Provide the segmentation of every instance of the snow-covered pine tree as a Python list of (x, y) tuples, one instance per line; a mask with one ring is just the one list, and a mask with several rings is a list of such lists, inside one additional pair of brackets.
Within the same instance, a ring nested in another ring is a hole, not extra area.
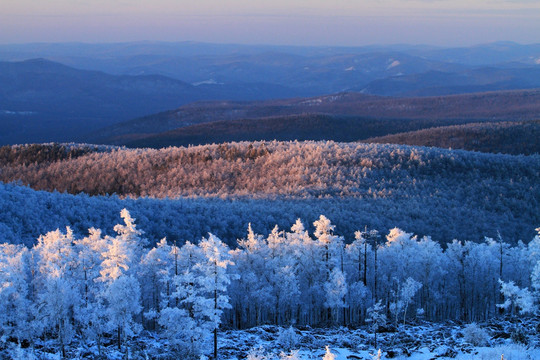
[(65, 346), (69, 343), (75, 332), (72, 319), (77, 312), (81, 297), (78, 291), (79, 288), (75, 282), (75, 271), (77, 264), (77, 258), (74, 249), (74, 240), (73, 233), (68, 226), (65, 234), (58, 230), (48, 233), (44, 236), (40, 236), (37, 243), (32, 250), (39, 275), (35, 280), (37, 297), (35, 301), (36, 307), (35, 322), (44, 327), (56, 333), (62, 355), (66, 356)]
[(33, 334), (29, 333), (29, 324), (31, 313), (31, 303), (28, 297), (28, 284), (26, 276), (28, 266), (27, 261), (28, 251), (26, 247), (20, 245), (0, 244), (0, 338), (4, 338), (15, 337), (20, 343), (22, 340), (31, 338)]
[[(206, 291), (201, 285), (201, 279), (197, 277), (192, 268), (186, 268), (183, 272), (173, 277), (172, 284), (175, 290), (169, 297), (175, 301), (169, 301), (169, 306), (163, 308), (159, 314), (158, 322), (165, 330), (165, 334), (169, 339), (171, 346), (175, 348), (179, 356), (188, 359), (195, 359), (199, 357), (209, 342), (208, 340), (213, 329), (209, 316), (211, 315), (210, 310), (213, 304), (213, 299), (209, 297)], [(174, 306), (177, 300), (179, 305)]]
[(366, 322), (370, 323), (371, 327), (374, 332), (375, 348), (379, 347), (378, 346), (377, 335), (380, 328), (386, 325), (387, 319), (385, 312), (385, 307), (382, 303), (382, 300), (380, 300), (367, 310), (367, 317)]
[[(326, 275), (325, 273), (324, 283), (328, 283), (331, 282), (331, 273), (334, 268), (339, 268), (342, 274), (344, 270), (344, 241), (342, 237), (333, 234), (335, 227), (328, 218), (323, 215), (321, 215), (318, 220), (313, 223), (315, 230), (314, 234), (317, 240), (318, 245), (323, 248), (323, 262)], [(332, 317), (332, 312), (330, 307), (326, 306), (327, 311), (326, 316), (327, 320), (330, 321)], [(341, 307), (345, 309), (345, 304)]]
[(268, 255), (268, 248), (263, 236), (255, 234), (250, 223), (246, 239), (238, 239), (238, 248), (232, 252), (235, 265), (232, 271), (236, 275), (236, 279), (231, 285), (231, 293), (232, 303), (235, 309), (235, 313), (238, 314), (240, 326), (255, 326), (260, 324), (265, 321), (263, 307), (267, 307), (271, 302), (271, 296), (272, 290), (266, 273), (267, 269), (266, 259)]
[(234, 264), (230, 259), (229, 249), (221, 240), (212, 234), (209, 234), (208, 238), (203, 238), (199, 244), (204, 260), (194, 266), (201, 275), (199, 278), (202, 285), (206, 292), (213, 300), (211, 307), (205, 309), (208, 315), (210, 327), (214, 335), (214, 359), (217, 359), (217, 331), (221, 322), (221, 317), (224, 309), (231, 308), (229, 301), (229, 297), (227, 294), (227, 288), (231, 281), (230, 275), (227, 271), (227, 267)]
[[(168, 245), (166, 239), (164, 238), (156, 244), (156, 246), (146, 253), (142, 258), (140, 276), (143, 280), (142, 283), (143, 295), (142, 300), (145, 310), (157, 313), (161, 311), (162, 306), (165, 306), (173, 289), (171, 289), (171, 281), (175, 274), (175, 252), (177, 249)], [(153, 327), (155, 329), (155, 322)]]
[(142, 308), (140, 304), (140, 286), (138, 281), (133, 275), (123, 275), (112, 281), (107, 286), (103, 295), (106, 302), (106, 312), (107, 322), (106, 326), (109, 332), (113, 333), (116, 332), (117, 338), (118, 349), (121, 350), (122, 343), (125, 344), (125, 353), (127, 358), (129, 351), (126, 341), (129, 336), (135, 336), (141, 329), (140, 324), (135, 321), (134, 317), (141, 312)]
[[(122, 342), (126, 340), (128, 336), (132, 336), (140, 331), (140, 324), (134, 321), (133, 317), (141, 312), (141, 293), (137, 270), (144, 252), (143, 246), (147, 241), (139, 236), (144, 233), (136, 228), (134, 221), (128, 210), (124, 209), (120, 213), (126, 225), (117, 224), (114, 229), (119, 235), (113, 238), (107, 238), (108, 243), (107, 250), (102, 253), (102, 260), (99, 280), (106, 284), (101, 295), (106, 309), (107, 323), (108, 330), (117, 333), (118, 348), (121, 349)], [(129, 350), (127, 343), (125, 350), (127, 356)]]
[(339, 268), (334, 268), (331, 272), (328, 281), (324, 284), (325, 294), (326, 292), (325, 306), (331, 310), (332, 314), (332, 318), (335, 323), (337, 323), (339, 318), (339, 310), (344, 308), (346, 306), (345, 302), (345, 298), (348, 289), (344, 274), (343, 274)]

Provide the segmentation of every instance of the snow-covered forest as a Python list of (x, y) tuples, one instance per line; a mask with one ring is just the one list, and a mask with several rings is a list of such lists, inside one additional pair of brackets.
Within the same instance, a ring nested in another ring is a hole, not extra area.
[(273, 142), (232, 143), (156, 150), (73, 144), (22, 145), (0, 148), (0, 320), (0, 357), (13, 358), (171, 358), (194, 359), (219, 353), (221, 359), (311, 359), (379, 356), (386, 357), (416, 353), (425, 357), (444, 356), (463, 359), (481, 345), (504, 346), (491, 354), (499, 359), (503, 351), (537, 356), (537, 306), (540, 301), (540, 181), (540, 157), (491, 154), (408, 146), (323, 142)]
[[(366, 324), (375, 337), (373, 349), (377, 348), (377, 333), (389, 327), (398, 327), (411, 321), (456, 321), (470, 323), (504, 315), (524, 315), (534, 313), (540, 297), (540, 231), (527, 243), (508, 244), (501, 237), (487, 238), (481, 243), (453, 241), (443, 247), (428, 237), (419, 237), (396, 228), (384, 234), (372, 229), (359, 229), (352, 240), (337, 236), (335, 226), (322, 214), (313, 224), (312, 234), (299, 219), (288, 229), (272, 228), (267, 236), (257, 235), (250, 226), (234, 248), (229, 247), (214, 235), (209, 234), (195, 243), (187, 242), (178, 246), (164, 239), (149, 239), (127, 209), (121, 212), (122, 222), (114, 226), (115, 235), (104, 235), (100, 229), (90, 228), (84, 237), (76, 236), (70, 228), (50, 232), (40, 236), (32, 248), (7, 243), (0, 246), (0, 311), (1, 351), (5, 354), (29, 354), (38, 342), (48, 340), (54, 349), (66, 356), (73, 353), (72, 342), (92, 348), (99, 354), (113, 342), (118, 352), (129, 355), (133, 337), (143, 332), (152, 339), (167, 339), (167, 353), (186, 359), (212, 355), (222, 333), (219, 329), (241, 329), (264, 325), (305, 327), (316, 326), (358, 326)], [(295, 338), (295, 331), (280, 335), (283, 343)], [(480, 329), (469, 329), (473, 337), (483, 335)], [(295, 349), (293, 343), (283, 349)]]
[[(526, 241), (534, 236), (534, 230), (540, 223), (540, 159), (539, 155), (517, 156), (444, 150), (433, 148), (372, 144), (321, 142), (246, 142), (158, 150), (121, 148), (87, 145), (31, 145), (0, 148), (0, 179), (5, 182), (14, 181), (16, 185), (0, 185), (0, 241), (32, 245), (40, 234), (70, 225), (76, 234), (83, 235), (89, 227), (100, 227), (105, 234), (112, 235), (112, 225), (120, 220), (118, 214), (123, 207), (129, 208), (151, 239), (167, 238), (180, 244), (187, 240), (194, 241), (212, 231), (231, 247), (244, 233), (249, 221), (259, 233), (267, 235), (275, 224), (288, 229), (298, 217), (304, 220), (307, 229), (313, 231), (312, 223), (323, 213), (335, 222), (338, 234), (353, 239), (355, 231), (366, 226), (384, 232), (399, 227), (421, 235), (429, 235), (438, 242), (445, 243), (453, 239), (481, 241), (484, 236), (497, 237), (497, 230), (507, 242), (514, 244), (520, 239)], [(34, 191), (16, 184), (30, 185)]]

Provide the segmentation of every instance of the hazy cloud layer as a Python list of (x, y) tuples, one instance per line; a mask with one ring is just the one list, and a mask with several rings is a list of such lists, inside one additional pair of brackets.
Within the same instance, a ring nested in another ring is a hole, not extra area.
[(502, 40), (513, 40), (521, 42), (538, 42), (540, 31), (540, 0), (477, 0), (473, 1), (427, 0), (367, 0), (363, 1), (337, 0), (330, 2), (323, 0), (261, 0), (249, 2), (242, 0), (202, 0), (195, 2), (168, 0), (108, 0), (52, 0), (47, 2), (34, 0), (4, 0), (0, 5), (0, 43), (36, 41), (90, 41), (95, 42), (141, 40), (188, 40), (249, 43), (363, 45), (361, 44), (399, 42), (455, 45)]

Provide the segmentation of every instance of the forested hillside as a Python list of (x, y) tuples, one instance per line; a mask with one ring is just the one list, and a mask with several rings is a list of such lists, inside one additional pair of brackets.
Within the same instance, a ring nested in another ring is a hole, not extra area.
[(159, 148), (171, 146), (185, 146), (237, 141), (245, 141), (276, 140), (281, 141), (330, 140), (340, 142), (350, 142), (368, 138), (374, 136), (398, 133), (448, 124), (460, 124), (467, 123), (467, 119), (380, 119), (351, 116), (312, 114), (302, 114), (300, 115), (289, 115), (248, 119), (215, 121), (187, 126), (157, 134), (141, 134), (127, 135), (115, 138), (114, 142), (123, 144), (129, 147), (146, 147)]
[[(64, 146), (64, 155), (45, 161), (37, 162), (38, 156), (24, 146), (3, 148), (0, 175), (3, 182), (15, 181), (37, 189), (82, 194), (74, 196), (65, 194), (37, 192), (18, 186), (2, 186), (3, 235), (16, 242), (33, 243), (39, 234), (69, 224), (80, 234), (93, 225), (106, 229), (122, 207), (129, 207), (155, 239), (165, 236), (182, 241), (194, 239), (212, 231), (231, 245), (245, 230), (249, 221), (258, 229), (266, 229), (276, 224), (287, 229), (299, 216), (309, 223), (322, 213), (332, 218), (344, 235), (351, 237), (355, 230), (366, 225), (381, 231), (397, 226), (421, 235), (431, 234), (435, 240), (445, 243), (455, 238), (479, 240), (485, 235), (495, 237), (497, 230), (510, 242), (531, 237), (540, 220), (538, 210), (540, 199), (540, 157), (485, 154), (407, 146), (324, 142), (256, 142), (252, 143), (232, 143), (184, 148), (146, 149), (101, 148), (98, 152), (87, 146)], [(55, 145), (33, 147), (38, 152), (46, 152)], [(96, 195), (115, 194), (120, 197), (90, 197), (85, 194)], [(84, 153), (79, 156), (65, 156), (76, 149)], [(126, 196), (143, 198), (138, 199), (121, 199)]]
[(489, 122), (437, 127), (366, 139), (365, 142), (374, 143), (387, 143), (437, 147), (497, 153), (498, 152), (517, 155), (522, 154), (527, 155), (540, 153), (540, 120), (523, 122)]
[[(91, 142), (125, 145), (134, 139), (154, 137), (152, 147), (182, 145), (190, 139), (182, 139), (182, 128), (220, 121), (213, 126), (226, 126), (226, 121), (239, 120), (262, 120), (260, 126), (264, 128), (269, 126), (268, 119), (281, 119), (274, 124), (276, 131), (287, 122), (289, 116), (293, 119), (310, 119), (305, 115), (324, 115), (343, 120), (344, 115), (350, 119), (371, 120), (377, 125), (378, 134), (368, 134), (367, 137), (391, 134), (401, 131), (411, 131), (424, 128), (484, 121), (519, 120), (534, 120), (540, 118), (540, 90), (521, 90), (432, 97), (398, 98), (375, 96), (358, 93), (344, 93), (308, 98), (242, 102), (225, 101), (213, 102), (199, 102), (188, 104), (177, 109), (124, 122), (102, 129), (90, 137)], [(324, 133), (324, 127), (313, 126), (309, 121), (295, 123), (290, 135), (294, 133), (310, 132), (316, 135), (308, 140), (319, 140), (322, 133), (326, 140), (347, 140), (343, 138), (334, 138), (331, 133)], [(230, 122), (230, 128), (221, 137), (221, 141), (231, 141), (241, 139), (249, 139), (250, 133), (238, 127), (238, 123)], [(361, 121), (353, 124), (353, 130), (367, 132), (374, 131), (369, 121)], [(210, 141), (216, 136), (212, 131), (212, 124), (205, 128), (197, 127), (185, 131), (190, 132), (206, 130)], [(256, 140), (273, 140), (277, 138), (266, 132), (265, 137)], [(176, 139), (167, 131), (177, 130), (180, 136)], [(165, 140), (161, 146), (158, 138), (163, 135)], [(334, 127), (333, 132), (339, 132), (338, 127)], [(224, 137), (230, 132), (234, 136)], [(192, 144), (196, 144), (199, 140), (195, 139)], [(287, 138), (277, 137), (283, 141)], [(404, 123), (396, 126), (400, 121)]]

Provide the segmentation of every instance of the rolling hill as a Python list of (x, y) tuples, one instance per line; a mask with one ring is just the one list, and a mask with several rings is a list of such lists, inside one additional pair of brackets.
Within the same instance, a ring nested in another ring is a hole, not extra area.
[[(167, 235), (168, 241), (194, 239), (211, 231), (231, 242), (244, 235), (249, 221), (256, 228), (271, 229), (276, 223), (282, 228), (289, 228), (299, 216), (309, 224), (321, 214), (328, 216), (347, 237), (352, 238), (354, 231), (366, 226), (384, 231), (395, 226), (446, 242), (452, 239), (481, 240), (480, 236), (497, 237), (497, 229), (508, 242), (531, 238), (540, 221), (538, 212), (540, 160), (538, 155), (518, 156), (396, 145), (322, 142), (249, 142), (162, 149), (134, 149), (72, 145), (40, 145), (3, 147), (0, 151), (0, 180), (4, 182), (18, 181), (19, 185), (0, 185), (0, 236), (33, 241), (41, 233), (70, 223), (77, 232), (85, 233), (89, 226), (109, 227), (123, 207), (128, 207), (155, 240)], [(33, 191), (21, 184), (49, 192)]]
[(446, 148), (470, 150), (486, 152), (498, 152), (519, 155), (540, 154), (540, 119), (535, 121), (519, 122), (475, 123), (470, 124), (438, 127), (366, 139), (365, 142), (376, 143), (386, 143), (424, 146), (432, 146)]
[(157, 148), (171, 146), (183, 146), (238, 141), (279, 140), (277, 141), (331, 140), (341, 142), (351, 142), (370, 137), (385, 134), (390, 134), (438, 126), (442, 124), (457, 124), (467, 122), (467, 120), (393, 119), (379, 119), (348, 116), (313, 114), (301, 114), (259, 118), (257, 119), (247, 119), (216, 121), (183, 127), (157, 134), (151, 135), (136, 134), (115, 138), (115, 142), (131, 147), (148, 147)]
[[(0, 45), (0, 79), (0, 144), (59, 141), (83, 141), (116, 143), (131, 133), (137, 138), (203, 122), (277, 117), (306, 114), (349, 115), (365, 118), (415, 119), (441, 116), (446, 119), (473, 119), (481, 121), (494, 117), (505, 120), (533, 119), (526, 108), (517, 109), (523, 100), (525, 108), (531, 101), (504, 95), (492, 101), (505, 102), (506, 106), (495, 105), (500, 112), (485, 111), (494, 105), (449, 100), (451, 105), (441, 103), (435, 96), (512, 89), (527, 89), (540, 87), (540, 46), (509, 43), (496, 43), (463, 48), (442, 48), (402, 45), (355, 47), (310, 47), (223, 45), (192, 43), (141, 42), (114, 44), (44, 44)], [(386, 96), (432, 97), (428, 100), (392, 100)], [(152, 115), (194, 102), (199, 102), (169, 113)], [(350, 95), (354, 92), (385, 96), (381, 97)], [(113, 125), (138, 118), (131, 124)], [(288, 99), (262, 102), (266, 99)]]
[(121, 145), (158, 147), (162, 146), (195, 144), (220, 141), (290, 139), (295, 135), (302, 139), (331, 139), (341, 141), (349, 141), (443, 125), (463, 124), (469, 122), (511, 120), (532, 120), (540, 117), (540, 90), (523, 90), (434, 97), (408, 98), (392, 98), (353, 93), (346, 93), (310, 98), (275, 100), (251, 102), (202, 102), (185, 105), (177, 109), (125, 122), (103, 129), (90, 137), (89, 142), (106, 143)]

